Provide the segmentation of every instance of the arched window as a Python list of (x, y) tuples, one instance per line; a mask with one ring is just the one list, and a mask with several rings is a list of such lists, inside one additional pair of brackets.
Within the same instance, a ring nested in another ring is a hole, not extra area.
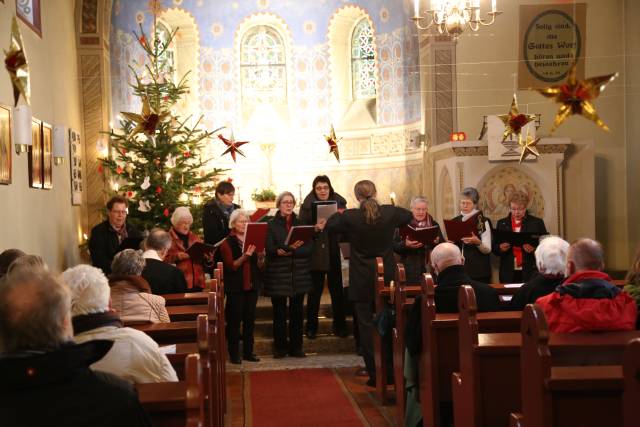
[(368, 19), (364, 18), (358, 22), (353, 31), (351, 39), (351, 60), (352, 82), (352, 91), (354, 100), (375, 98), (376, 94), (375, 62), (373, 36), (373, 30)]
[[(176, 60), (177, 58), (175, 46), (175, 39), (160, 56), (160, 65), (171, 78), (174, 83), (177, 83), (176, 76), (177, 78), (177, 65)], [(157, 36), (162, 46), (168, 43), (171, 37), (171, 31), (167, 25), (159, 21), (157, 24)]]
[(264, 25), (259, 25), (247, 31), (241, 42), (240, 63), (242, 98), (244, 104), (271, 103), (286, 103), (287, 97), (286, 61), (285, 48), (282, 37), (274, 28)]

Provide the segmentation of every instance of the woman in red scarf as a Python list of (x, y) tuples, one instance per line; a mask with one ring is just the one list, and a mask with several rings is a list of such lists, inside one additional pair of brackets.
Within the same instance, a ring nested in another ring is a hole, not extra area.
[(171, 220), (173, 227), (168, 231), (172, 239), (172, 244), (166, 256), (165, 261), (176, 265), (183, 273), (189, 290), (203, 289), (205, 286), (205, 278), (203, 265), (191, 259), (190, 255), (186, 252), (195, 242), (202, 242), (201, 238), (192, 232), (190, 230), (193, 223), (193, 217), (187, 207), (177, 207), (172, 215)]
[[(538, 272), (534, 253), (537, 245), (526, 244), (512, 247), (510, 243), (493, 241), (493, 253), (500, 257), (499, 279), (501, 283), (520, 283), (527, 282)], [(541, 236), (548, 234), (543, 220), (529, 214), (527, 208), (529, 201), (527, 194), (521, 191), (516, 191), (511, 194), (509, 201), (510, 207), (510, 214), (506, 217), (499, 220), (496, 226), (496, 230), (531, 233)]]

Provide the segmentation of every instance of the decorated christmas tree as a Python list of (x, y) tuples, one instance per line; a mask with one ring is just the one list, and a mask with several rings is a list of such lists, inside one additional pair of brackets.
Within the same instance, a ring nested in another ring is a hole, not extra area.
[(124, 196), (130, 201), (129, 212), (129, 221), (139, 228), (149, 230), (154, 227), (167, 228), (170, 224), (170, 216), (177, 206), (189, 206), (194, 218), (194, 230), (200, 230), (202, 202), (211, 197), (222, 169), (214, 168), (204, 169), (212, 159), (203, 158), (205, 146), (219, 129), (210, 132), (199, 128), (202, 117), (190, 126), (191, 116), (183, 119), (176, 115), (174, 106), (188, 90), (186, 74), (177, 84), (172, 79), (173, 72), (170, 56), (166, 54), (177, 30), (168, 37), (161, 38), (153, 25), (154, 37), (149, 41), (141, 25), (139, 34), (134, 32), (137, 40), (146, 53), (145, 71), (140, 75), (130, 66), (136, 82), (132, 85), (134, 95), (140, 98), (142, 105), (141, 113), (122, 112), (119, 118), (119, 129), (109, 131), (110, 144), (108, 156), (102, 160), (103, 169), (109, 188), (109, 196), (117, 194)]

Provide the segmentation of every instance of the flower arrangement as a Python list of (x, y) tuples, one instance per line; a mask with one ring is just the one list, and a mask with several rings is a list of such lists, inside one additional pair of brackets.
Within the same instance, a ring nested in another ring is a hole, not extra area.
[(267, 188), (259, 190), (257, 189), (251, 194), (251, 198), (253, 201), (260, 202), (264, 202), (275, 201), (276, 199), (276, 195), (274, 191), (270, 188)]

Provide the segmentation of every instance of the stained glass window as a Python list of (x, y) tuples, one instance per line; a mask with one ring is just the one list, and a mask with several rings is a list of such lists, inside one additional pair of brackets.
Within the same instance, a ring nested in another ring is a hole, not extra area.
[[(160, 65), (171, 78), (174, 83), (176, 83), (176, 76), (177, 70), (175, 46), (175, 38), (160, 57)], [(161, 22), (157, 22), (157, 36), (160, 42), (161, 46), (167, 44), (171, 37), (171, 32), (167, 26)]]
[(353, 32), (351, 42), (352, 87), (354, 99), (367, 99), (376, 97), (375, 58), (374, 54), (373, 33), (371, 25), (367, 19), (363, 18), (356, 26)]
[(286, 59), (284, 43), (277, 31), (268, 26), (260, 25), (249, 30), (242, 40), (240, 66), (243, 103), (281, 103), (286, 102)]

